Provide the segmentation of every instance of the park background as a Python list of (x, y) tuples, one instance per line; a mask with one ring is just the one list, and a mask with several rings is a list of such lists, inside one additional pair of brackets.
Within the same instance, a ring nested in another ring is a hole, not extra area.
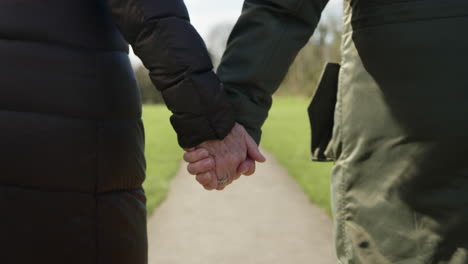
[[(342, 0), (331, 0), (322, 16), (320, 23), (311, 39), (298, 55), (281, 86), (274, 96), (273, 105), (268, 119), (263, 128), (261, 147), (275, 156), (278, 161), (299, 184), (312, 203), (322, 208), (331, 215), (329, 182), (332, 163), (310, 162), (310, 127), (307, 112), (308, 105), (313, 95), (323, 67), (326, 62), (339, 62), (342, 27)], [(170, 183), (180, 166), (183, 152), (177, 144), (176, 136), (169, 122), (170, 113), (164, 105), (160, 94), (154, 87), (148, 77), (148, 73), (137, 57), (131, 54), (131, 58), (141, 90), (144, 104), (143, 114), (146, 130), (146, 137), (147, 179), (144, 186), (148, 198), (147, 205), (150, 216), (165, 198), (169, 190)], [(228, 37), (241, 11), (243, 0), (220, 1), (214, 0), (185, 0), (191, 16), (192, 23), (202, 36), (206, 43), (215, 66), (219, 64)]]

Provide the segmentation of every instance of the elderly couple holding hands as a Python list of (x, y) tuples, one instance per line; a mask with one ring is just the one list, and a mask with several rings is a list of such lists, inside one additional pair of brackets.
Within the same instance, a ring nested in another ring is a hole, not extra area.
[[(150, 72), (150, 76), (172, 113), (171, 122), (177, 133), (189, 171), (204, 188), (221, 190), (238, 178), (255, 173), (255, 163), (266, 161), (258, 149), (263, 125), (272, 103), (272, 97), (298, 52), (310, 40), (328, 0), (245, 0), (242, 14), (231, 33), (223, 59), (216, 75), (203, 41), (192, 26), (183, 0), (59, 0), (37, 1), (1, 0), (0, 5), (0, 204), (0, 262), (7, 264), (47, 263), (52, 264), (147, 264), (147, 248), (145, 194), (142, 187), (145, 176), (144, 137), (139, 92), (128, 57), (129, 43)], [(467, 118), (468, 77), (466, 70), (468, 39), (468, 4), (467, 0), (412, 0), (398, 1), (376, 0), (344, 0), (344, 27), (341, 65), (331, 63), (327, 66), (311, 107), (313, 159), (334, 161), (331, 184), (337, 258), (340, 263), (387, 264), (468, 264), (468, 165), (468, 126)]]

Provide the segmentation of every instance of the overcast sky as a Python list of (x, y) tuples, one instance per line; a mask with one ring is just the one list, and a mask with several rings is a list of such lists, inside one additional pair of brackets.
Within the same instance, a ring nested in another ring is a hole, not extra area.
[[(185, 1), (190, 13), (192, 23), (204, 38), (213, 26), (221, 22), (227, 22), (236, 21), (241, 12), (242, 5), (244, 1), (240, 0), (185, 0)], [(342, 0), (331, 0), (325, 11), (327, 14), (331, 12), (336, 14), (342, 11)]]
[[(213, 26), (223, 22), (235, 22), (240, 15), (243, 2), (243, 0), (185, 0), (185, 1), (190, 13), (192, 23), (204, 38), (208, 35)], [(340, 14), (342, 7), (342, 0), (330, 0), (324, 15), (333, 14)], [(138, 61), (132, 55), (132, 60), (134, 63)]]

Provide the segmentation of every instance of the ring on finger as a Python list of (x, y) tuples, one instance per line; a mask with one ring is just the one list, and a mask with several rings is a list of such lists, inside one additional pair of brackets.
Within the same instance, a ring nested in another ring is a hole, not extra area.
[(224, 185), (228, 180), (228, 178), (223, 178), (225, 179), (218, 179), (218, 185)]

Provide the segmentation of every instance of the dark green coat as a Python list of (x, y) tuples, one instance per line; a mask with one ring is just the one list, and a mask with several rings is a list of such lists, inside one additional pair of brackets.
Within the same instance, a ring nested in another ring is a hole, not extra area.
[[(339, 76), (333, 140), (330, 146), (336, 162), (333, 169), (332, 186), (337, 253), (340, 263), (456, 264), (468, 263), (468, 119), (468, 76), (465, 65), (468, 60), (468, 2), (464, 0), (407, 0), (403, 1), (373, 0), (345, 0), (343, 55)], [(271, 104), (271, 94), (276, 90), (298, 50), (309, 40), (327, 0), (247, 0), (242, 15), (232, 34), (219, 73), (229, 92), (240, 121), (256, 139), (260, 139), (260, 130)]]

